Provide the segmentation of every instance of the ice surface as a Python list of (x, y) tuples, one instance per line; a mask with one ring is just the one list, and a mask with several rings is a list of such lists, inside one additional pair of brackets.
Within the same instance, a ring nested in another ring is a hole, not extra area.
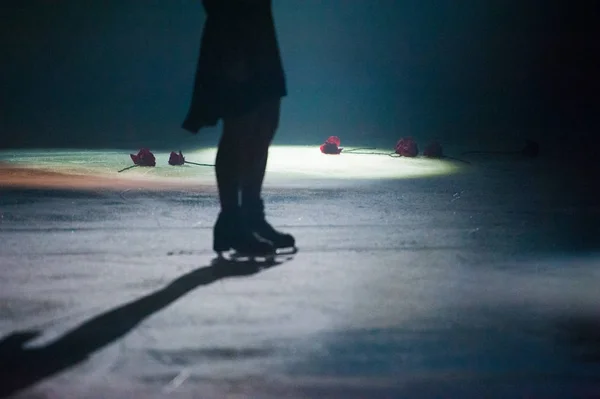
[[(123, 151), (114, 151), (21, 150), (21, 151), (0, 151), (0, 161), (12, 167), (20, 167), (53, 174), (69, 173), (71, 186), (80, 184), (74, 177), (83, 177), (95, 179), (94, 187), (98, 187), (100, 178), (108, 186), (112, 184), (132, 183), (142, 181), (145, 187), (179, 187), (196, 188), (202, 182), (214, 186), (214, 173), (212, 167), (189, 164), (181, 166), (172, 166), (168, 165), (169, 153), (154, 153), (156, 160), (156, 167), (139, 167), (127, 170), (117, 175), (118, 171), (133, 165), (129, 155)], [(381, 149), (368, 150), (368, 154), (347, 154), (336, 156), (321, 154), (317, 148), (305, 146), (273, 146), (270, 151), (268, 169), (272, 183), (281, 181), (288, 187), (295, 184), (307, 185), (306, 180), (312, 180), (311, 185), (318, 186), (319, 182), (335, 179), (339, 181), (366, 179), (401, 179), (452, 174), (460, 170), (460, 164), (446, 160), (394, 158), (388, 155), (390, 151)], [(213, 165), (216, 155), (216, 148), (205, 148), (184, 153), (186, 161), (208, 165)], [(14, 175), (9, 179), (4, 175), (0, 183), (14, 186), (21, 182)]]
[[(381, 156), (330, 157), (283, 148), (272, 155), (265, 191), (269, 219), (278, 227), (296, 234), (300, 253), (276, 266), (259, 271), (250, 266), (213, 265), (211, 230), (219, 208), (211, 168), (196, 167), (177, 168), (166, 165), (167, 154), (156, 154), (160, 167), (115, 173), (129, 163), (127, 152), (2, 152), (0, 203), (0, 334), (5, 337), (21, 331), (40, 331), (40, 335), (24, 345), (0, 344), (4, 388), (18, 381), (18, 398), (143, 398), (420, 397), (593, 397), (599, 393), (600, 355), (598, 224), (599, 208), (585, 183), (564, 175), (556, 165), (539, 162), (489, 162), (465, 167), (443, 161), (397, 159)], [(188, 160), (211, 163), (212, 152), (186, 153)]]

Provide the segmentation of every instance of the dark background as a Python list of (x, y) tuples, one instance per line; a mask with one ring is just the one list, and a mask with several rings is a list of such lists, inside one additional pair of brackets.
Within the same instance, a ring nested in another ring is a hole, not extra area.
[[(319, 144), (332, 133), (341, 136), (343, 145), (375, 145), (392, 146), (399, 137), (411, 135), (422, 141), (437, 138), (443, 143), (478, 148), (509, 147), (527, 136), (553, 146), (570, 139), (578, 147), (589, 147), (590, 140), (596, 140), (598, 120), (595, 102), (599, 86), (596, 33), (597, 1), (461, 0), (274, 0), (274, 13), (290, 91), (284, 105), (278, 143)], [(206, 129), (195, 137), (180, 128), (190, 98), (204, 16), (200, 0), (3, 0), (1, 7), (0, 40), (1, 57), (0, 148), (29, 147), (56, 147), (89, 148), (106, 147), (137, 148), (143, 145), (168, 149), (217, 143), (219, 129)]]

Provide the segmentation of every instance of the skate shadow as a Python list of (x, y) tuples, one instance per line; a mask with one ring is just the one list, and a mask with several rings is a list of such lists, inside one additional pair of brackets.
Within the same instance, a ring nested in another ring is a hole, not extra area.
[(93, 317), (49, 344), (39, 347), (30, 348), (24, 347), (28, 342), (41, 335), (42, 331), (16, 331), (0, 340), (0, 399), (30, 387), (40, 381), (65, 370), (85, 360), (92, 354), (127, 334), (146, 318), (168, 306), (197, 287), (210, 284), (221, 279), (254, 275), (266, 269), (279, 265), (288, 259), (260, 263), (252, 262), (230, 261), (222, 258), (215, 258), (209, 266), (198, 268), (178, 278), (162, 289)]

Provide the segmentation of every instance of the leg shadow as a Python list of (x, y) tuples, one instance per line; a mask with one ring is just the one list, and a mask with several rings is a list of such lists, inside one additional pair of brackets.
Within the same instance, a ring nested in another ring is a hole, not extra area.
[(268, 268), (276, 266), (282, 263), (278, 261), (263, 263), (231, 261), (218, 257), (212, 261), (210, 266), (199, 268), (178, 278), (162, 289), (91, 318), (56, 340), (42, 347), (32, 348), (25, 348), (24, 345), (42, 333), (37, 331), (17, 331), (6, 337), (0, 343), (0, 399), (30, 387), (40, 381), (86, 360), (90, 355), (128, 333), (146, 318), (171, 304), (197, 287), (210, 284), (221, 279), (232, 277), (250, 276)]

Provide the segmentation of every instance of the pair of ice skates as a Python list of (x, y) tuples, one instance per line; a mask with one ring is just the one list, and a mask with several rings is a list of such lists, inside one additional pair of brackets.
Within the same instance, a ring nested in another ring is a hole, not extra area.
[(273, 228), (265, 219), (264, 207), (262, 201), (251, 207), (244, 207), (221, 211), (213, 230), (213, 249), (221, 257), (226, 257), (232, 249), (231, 258), (266, 259), (271, 259), (280, 254), (291, 254), (296, 252), (295, 239), (292, 235), (280, 232)]

